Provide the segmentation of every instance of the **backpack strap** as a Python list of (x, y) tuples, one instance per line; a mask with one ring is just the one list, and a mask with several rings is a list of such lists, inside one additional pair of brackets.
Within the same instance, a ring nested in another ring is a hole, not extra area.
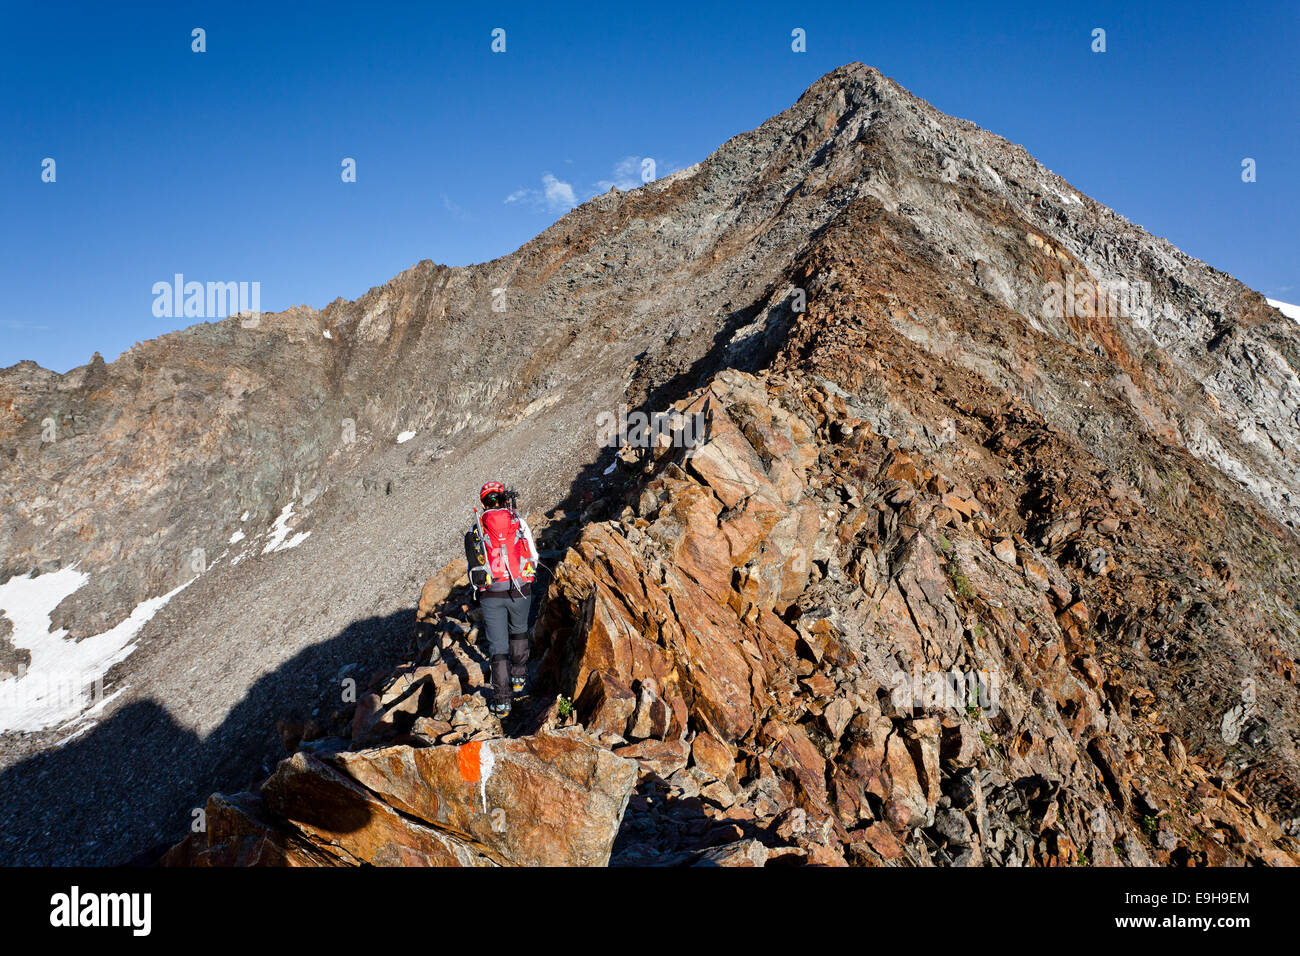
[[(479, 551), (482, 555), (489, 584), (491, 579), (490, 560), (488, 553), (486, 539), (478, 508), (473, 507), (474, 525), (473, 531), (476, 537)], [(474, 584), (472, 574), (470, 574), (470, 581), (476, 601), (478, 599), (480, 588)]]

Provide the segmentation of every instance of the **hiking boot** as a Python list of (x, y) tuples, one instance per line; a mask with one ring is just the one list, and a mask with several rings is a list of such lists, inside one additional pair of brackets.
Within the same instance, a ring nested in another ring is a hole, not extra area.
[(529, 655), (529, 638), (527, 632), (511, 633), (509, 640), (510, 682), (513, 691), (516, 695), (524, 691), (526, 683), (526, 677)]
[[(503, 713), (508, 713), (511, 699), (508, 658), (505, 654), (492, 656), (490, 665), (492, 693), (494, 702), (493, 708), (499, 703), (504, 705), (506, 709)], [(494, 709), (493, 709), (497, 716), (503, 716)]]
[(490, 710), (493, 715), (499, 718), (504, 718), (510, 715), (511, 709), (511, 704), (509, 700), (503, 700), (501, 701), (494, 701), (490, 706)]

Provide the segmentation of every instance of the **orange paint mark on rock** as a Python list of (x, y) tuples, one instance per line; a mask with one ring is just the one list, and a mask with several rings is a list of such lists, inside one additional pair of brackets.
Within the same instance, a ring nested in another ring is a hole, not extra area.
[(458, 750), (457, 758), (459, 771), (462, 779), (468, 782), (478, 782), (481, 775), (481, 767), (480, 758), (481, 742), (473, 741), (461, 746)]

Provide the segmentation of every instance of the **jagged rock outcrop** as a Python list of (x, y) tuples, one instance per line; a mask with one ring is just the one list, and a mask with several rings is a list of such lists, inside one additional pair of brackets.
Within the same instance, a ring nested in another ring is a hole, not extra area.
[[(989, 453), (965, 427), (946, 443), (899, 443), (852, 414), (834, 382), (790, 371), (756, 378), (726, 371), (685, 408), (709, 408), (708, 442), (698, 449), (649, 451), (622, 518), (587, 528), (557, 568), (540, 633), (550, 645), (542, 671), (578, 704), (578, 717), (623, 753), (662, 755), (647, 742), (689, 739), (691, 757), (662, 767), (643, 760), (642, 803), (634, 802), (627, 858), (654, 861), (682, 835), (655, 820), (675, 799), (694, 800), (713, 821), (746, 821), (772, 846), (787, 839), (815, 862), (1039, 865), (1300, 862), (1300, 845), (1281, 828), (1294, 808), (1294, 783), (1277, 788), (1265, 773), (1232, 782), (1214, 712), (1167, 668), (1151, 667), (1129, 636), (1138, 620), (1146, 641), (1196, 642), (1177, 618), (1161, 620), (1133, 606), (1140, 594), (1125, 586), (1148, 560), (1180, 562), (1196, 546), (1181, 527), (1151, 516), (1117, 486), (1095, 485), (1077, 519), (1004, 524), (1026, 493), (985, 481), (977, 466)], [(1276, 582), (1252, 575), (1230, 592), (1207, 563), (1198, 584), (1219, 597), (1217, 613), (1243, 625), (1255, 617), (1240, 588), (1261, 594)], [(1194, 653), (1227, 657), (1245, 652), (1255, 634), (1228, 630)], [(1290, 726), (1272, 726), (1271, 763), (1294, 780)], [(1294, 683), (1270, 683), (1279, 703), (1294, 699)], [(1040, 423), (1026, 422), (1045, 446), (1058, 438)], [(1052, 510), (1067, 511), (1065, 496), (1048, 493)]]
[(303, 750), (284, 760), (256, 795), (214, 796), (208, 801), (203, 828), (171, 850), (163, 862), (170, 865), (369, 865), (436, 866), (551, 865), (600, 866), (606, 863), (637, 773), (635, 764), (587, 742), (580, 733), (554, 732), (511, 740), (475, 741), (458, 746), (396, 746), (356, 751)]

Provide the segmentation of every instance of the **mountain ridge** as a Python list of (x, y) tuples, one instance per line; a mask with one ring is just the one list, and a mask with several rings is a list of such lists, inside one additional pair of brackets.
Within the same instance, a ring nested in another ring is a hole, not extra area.
[[(1014, 396), (1140, 493), (1184, 500), (1202, 480), (1295, 558), (1295, 368), (1300, 366), (1300, 335), (1260, 295), (1144, 232), (1043, 169), (1022, 148), (939, 112), (869, 67), (850, 63), (815, 82), (789, 110), (730, 140), (699, 164), (633, 191), (593, 197), (509, 255), (467, 268), (421, 262), (355, 300), (267, 315), (252, 329), (233, 318), (184, 329), (56, 377), (21, 365), (0, 372), (0, 461), (7, 491), (0, 505), (1, 578), (83, 561), (92, 578), (51, 616), (75, 640), (104, 632), (146, 599), (194, 578), (194, 548), (203, 549), (202, 574), (143, 630), (139, 649), (113, 673), (137, 695), (188, 703), (202, 737), (258, 675), (358, 618), (398, 615), (427, 565), (453, 557), (459, 511), (488, 470), (523, 485), (540, 512), (607, 500), (599, 478), (614, 454), (591, 441), (595, 414), (624, 406), (661, 410), (729, 367), (747, 374), (825, 360), (866, 396), (888, 397), (865, 376), (880, 341), (929, 356), (909, 387), (926, 396), (944, 368), (979, 378), (1007, 402)], [(1047, 286), (1078, 276), (1150, 287), (1150, 311), (1126, 317), (1086, 294), (1092, 314), (1046, 315)], [(935, 398), (922, 411), (854, 399), (880, 435), (944, 435), (955, 417)], [(216, 656), (223, 674), (214, 703), (198, 703), (174, 673), (178, 661)], [(303, 546), (261, 554), (278, 514)], [(851, 373), (835, 342), (868, 326)], [(38, 754), (55, 739), (43, 731), (15, 743), (16, 758)], [(178, 816), (175, 788), (146, 831)], [(53, 418), (60, 437), (41, 442), (42, 422)], [(320, 675), (299, 690), (308, 697), (324, 692)], [(1179, 455), (1211, 470), (1191, 478)], [(494, 289), (505, 289), (504, 312), (494, 312)], [(510, 349), (527, 352), (520, 369), (508, 360)]]

